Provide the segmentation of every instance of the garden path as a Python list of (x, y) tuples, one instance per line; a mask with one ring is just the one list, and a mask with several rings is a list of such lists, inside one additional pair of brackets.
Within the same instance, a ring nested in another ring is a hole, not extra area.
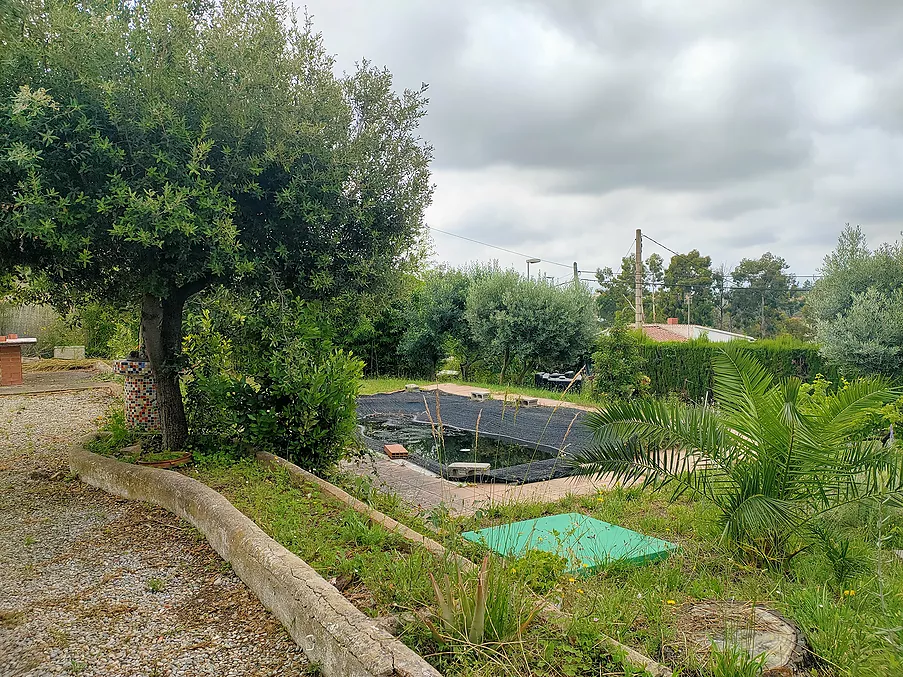
[(390, 459), (381, 454), (358, 461), (348, 462), (345, 468), (356, 474), (370, 477), (378, 490), (396, 494), (411, 506), (427, 512), (443, 504), (452, 514), (461, 515), (472, 514), (482, 507), (517, 502), (553, 502), (571, 495), (579, 496), (596, 494), (599, 490), (613, 488), (614, 482), (586, 477), (567, 477), (520, 485), (497, 483), (458, 483), (441, 478), (407, 461)]
[(67, 446), (91, 429), (113, 400), (105, 390), (91, 389), (74, 392), (0, 396), (0, 676), (31, 677), (58, 674), (78, 674), (84, 676), (226, 676), (304, 674), (306, 662), (298, 646), (192, 527), (163, 510), (113, 497), (68, 478)]

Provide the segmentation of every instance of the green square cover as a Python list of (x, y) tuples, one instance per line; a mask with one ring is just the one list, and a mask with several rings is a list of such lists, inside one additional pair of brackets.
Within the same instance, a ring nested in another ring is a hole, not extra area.
[(677, 548), (675, 544), (648, 536), (577, 513), (566, 513), (497, 526), (463, 533), (465, 539), (484, 545), (502, 556), (520, 556), (528, 550), (541, 550), (557, 554), (568, 560), (569, 572), (591, 572), (600, 566), (615, 560), (634, 563), (652, 562), (667, 557), (668, 553)]

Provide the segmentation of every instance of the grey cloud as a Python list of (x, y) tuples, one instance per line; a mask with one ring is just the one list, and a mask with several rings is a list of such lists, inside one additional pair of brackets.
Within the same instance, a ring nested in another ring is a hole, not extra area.
[[(438, 182), (436, 225), (518, 250), (517, 240), (542, 243), (562, 256), (591, 247), (614, 265), (622, 254), (621, 234), (639, 227), (655, 228), (682, 250), (696, 247), (718, 260), (735, 260), (769, 248), (809, 273), (833, 244), (844, 221), (862, 222), (867, 232), (893, 238), (903, 222), (903, 198), (898, 198), (898, 156), (885, 150), (903, 141), (903, 4), (889, 0), (751, 0), (717, 3), (580, 0), (511, 0), (428, 3), (397, 0), (311, 0), (308, 5), (342, 69), (363, 55), (392, 69), (400, 88), (429, 82), (431, 104), (421, 132), (435, 147), (435, 170), (472, 176), (473, 184), (490, 193), (501, 169), (521, 182), (523, 195), (540, 196), (547, 208), (521, 204), (509, 192), (469, 208), (451, 209)], [(655, 202), (677, 205), (665, 217), (648, 209)], [(558, 210), (575, 215), (564, 227), (554, 218)], [(617, 203), (618, 221), (606, 221), (605, 210)], [(625, 192), (635, 191), (634, 202), (617, 197)]]

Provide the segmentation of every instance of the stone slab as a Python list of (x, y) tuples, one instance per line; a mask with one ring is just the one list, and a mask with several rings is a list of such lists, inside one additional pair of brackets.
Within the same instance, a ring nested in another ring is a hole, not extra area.
[(55, 346), (53, 353), (54, 359), (73, 360), (85, 360), (85, 346)]

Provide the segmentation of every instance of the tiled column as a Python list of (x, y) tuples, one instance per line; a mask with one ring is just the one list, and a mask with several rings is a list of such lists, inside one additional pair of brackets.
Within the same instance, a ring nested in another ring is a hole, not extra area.
[(129, 428), (151, 431), (158, 431), (160, 427), (160, 416), (157, 398), (157, 390), (156, 381), (149, 362), (144, 360), (125, 359), (114, 362), (114, 371), (125, 376), (124, 390), (126, 423)]

